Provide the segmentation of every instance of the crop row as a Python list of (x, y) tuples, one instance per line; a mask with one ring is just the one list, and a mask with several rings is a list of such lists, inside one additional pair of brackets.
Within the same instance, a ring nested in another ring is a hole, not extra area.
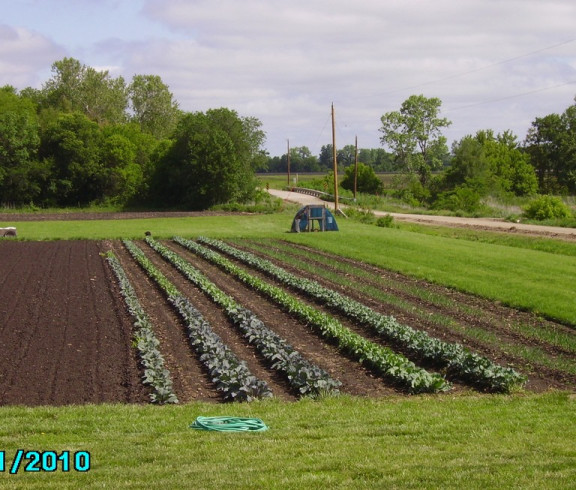
[(219, 240), (200, 238), (199, 241), (219, 250), (265, 273), (293, 289), (302, 292), (353, 320), (375, 330), (378, 334), (406, 350), (428, 361), (447, 369), (449, 373), (476, 386), (495, 392), (509, 392), (522, 386), (526, 380), (524, 376), (512, 369), (501, 366), (465, 348), (461, 344), (446, 342), (430, 336), (425, 332), (399, 323), (394, 317), (383, 315), (361, 303), (324, 286), (313, 280), (297, 276), (265, 259), (260, 258), (251, 253), (239, 250)]
[(154, 333), (153, 327), (147, 315), (140, 304), (132, 285), (116, 256), (109, 252), (106, 258), (116, 276), (125, 302), (129, 312), (134, 320), (134, 340), (144, 371), (143, 382), (152, 388), (151, 399), (153, 403), (178, 403), (177, 397), (173, 391), (173, 386), (169, 371), (165, 367), (164, 359), (158, 348), (159, 342)]
[(325, 338), (335, 343), (342, 352), (346, 353), (388, 379), (413, 393), (422, 392), (433, 392), (449, 390), (451, 386), (440, 374), (430, 373), (414, 364), (403, 356), (382, 345), (372, 342), (342, 325), (337, 319), (306, 304), (284, 290), (248, 273), (221, 255), (193, 241), (176, 236), (173, 240), (196, 254), (217, 265), (225, 271), (269, 298), (287, 311), (300, 319)]
[(175, 307), (186, 323), (190, 343), (199, 355), (200, 360), (208, 370), (217, 389), (223, 393), (226, 400), (243, 401), (272, 396), (271, 392), (266, 382), (258, 379), (251, 373), (244, 362), (239, 359), (213, 330), (201, 314), (151, 262), (142, 251), (132, 241), (124, 240), (124, 244), (132, 256), (151, 278), (155, 281)]
[(147, 238), (146, 243), (174, 266), (189, 280), (207, 295), (213, 302), (222, 307), (226, 314), (241, 331), (250, 344), (254, 345), (258, 350), (271, 364), (272, 368), (284, 373), (291, 385), (302, 395), (309, 395), (316, 396), (320, 394), (337, 393), (340, 382), (331, 378), (327, 372), (310, 362), (283, 339), (267, 327), (254, 313), (238, 304), (233, 298), (222, 291), (204, 275), (183, 258), (152, 238)]

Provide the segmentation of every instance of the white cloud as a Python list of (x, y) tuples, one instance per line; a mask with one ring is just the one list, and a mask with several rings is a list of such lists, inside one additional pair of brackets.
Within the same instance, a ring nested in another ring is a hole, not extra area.
[(23, 88), (27, 86), (36, 86), (43, 81), (40, 77), (40, 73), (50, 69), (51, 63), (63, 55), (63, 49), (41, 34), (22, 28), (0, 25), (0, 86), (7, 85), (12, 85), (18, 88)]
[[(571, 0), (542, 1), (538, 0), (386, 0), (312, 0), (142, 0), (129, 4), (115, 1), (104, 3), (101, 12), (93, 1), (87, 9), (93, 19), (106, 19), (106, 12), (112, 12), (114, 19), (101, 29), (100, 39), (91, 18), (83, 19), (81, 6), (70, 15), (75, 27), (68, 34), (89, 32), (88, 38), (80, 36), (68, 47), (71, 55), (92, 66), (114, 67), (111, 73), (130, 79), (135, 74), (158, 74), (170, 87), (183, 110), (203, 110), (213, 107), (231, 107), (242, 115), (259, 117), (268, 135), (268, 148), (273, 155), (284, 152), (287, 137), (293, 146), (308, 146), (315, 153), (332, 138), (326, 124), (334, 101), (338, 124), (337, 145), (351, 144), (358, 133), (360, 147), (379, 147), (380, 116), (398, 108), (409, 95), (421, 93), (442, 99), (445, 115), (454, 121), (446, 136), (456, 139), (480, 129), (513, 130), (522, 139), (534, 118), (563, 110), (573, 102), (576, 86), (565, 83), (576, 80), (576, 63), (573, 21), (576, 17), (576, 4)], [(38, 72), (38, 62), (29, 63), (37, 50), (26, 51), (26, 32), (32, 36), (32, 29), (16, 31), (16, 27), (8, 28), (21, 33), (17, 43), (29, 54), (25, 63), (8, 54), (0, 55), (3, 76), (19, 87), (18, 69), (32, 77)], [(50, 57), (56, 35), (46, 22), (40, 38), (48, 47), (44, 59), (46, 68), (61, 55)], [(60, 0), (43, 0), (44, 11), (54, 2), (61, 6)]]

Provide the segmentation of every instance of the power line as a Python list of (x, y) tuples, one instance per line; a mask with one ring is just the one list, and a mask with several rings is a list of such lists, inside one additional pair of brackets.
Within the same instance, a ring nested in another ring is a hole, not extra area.
[(501, 65), (527, 57), (558, 47), (568, 44), (573, 43), (576, 39), (571, 39), (565, 41), (517, 56), (492, 63), (484, 66), (453, 74), (437, 79), (415, 85), (393, 90), (380, 95), (389, 95), (437, 83), (456, 78), (480, 71), (497, 66)]
[(576, 80), (566, 82), (548, 87), (541, 88), (517, 94), (491, 99), (469, 104), (444, 111), (444, 112), (448, 113), (463, 109), (485, 104), (490, 103), (516, 98), (541, 92), (558, 88), (572, 84), (576, 84)]

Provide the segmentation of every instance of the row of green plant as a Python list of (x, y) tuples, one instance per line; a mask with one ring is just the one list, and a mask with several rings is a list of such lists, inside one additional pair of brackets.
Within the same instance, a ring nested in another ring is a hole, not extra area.
[(164, 359), (158, 347), (160, 343), (154, 333), (153, 326), (148, 316), (143, 309), (139, 301), (132, 285), (120, 263), (113, 253), (109, 251), (106, 258), (117, 278), (121, 292), (129, 312), (134, 320), (134, 329), (133, 336), (135, 345), (138, 351), (141, 362), (144, 368), (143, 382), (151, 387), (152, 391), (150, 395), (152, 402), (161, 404), (166, 403), (178, 403), (177, 397), (173, 390), (173, 383), (168, 369), (166, 369)]
[[(490, 311), (455, 300), (445, 294), (394, 279), (389, 275), (382, 276), (344, 259), (340, 260), (333, 255), (311, 254), (309, 249), (297, 247), (292, 243), (282, 241), (235, 239), (226, 239), (228, 244), (245, 249), (285, 267), (295, 268), (297, 274), (330, 281), (334, 290), (355, 283), (355, 292), (362, 295), (364, 305), (371, 300), (400, 309), (413, 318), (446, 331), (453, 332), (463, 338), (460, 343), (467, 345), (468, 339), (479, 342), (488, 349), (502, 352), (520, 358), (529, 365), (532, 372), (544, 366), (562, 371), (569, 375), (576, 375), (576, 366), (570, 356), (576, 353), (576, 336), (567, 332), (561, 327), (547, 322), (505, 321), (505, 326), (514, 330), (514, 338), (505, 339), (499, 334), (486, 326), (470, 325), (464, 318), (474, 316), (477, 321), (498, 325), (499, 321), (494, 319)], [(552, 353), (542, 344), (547, 344), (554, 349)], [(417, 324), (408, 322), (412, 326)]]
[(394, 317), (383, 315), (361, 303), (324, 286), (313, 280), (297, 276), (265, 259), (260, 258), (251, 253), (239, 250), (218, 240), (201, 237), (199, 241), (219, 250), (280, 281), (295, 290), (300, 291), (351, 319), (369, 327), (388, 340), (422, 358), (446, 369), (451, 374), (476, 386), (495, 392), (509, 392), (522, 386), (526, 380), (524, 376), (512, 369), (503, 367), (484, 357), (470, 351), (457, 343), (449, 343), (430, 336), (424, 331), (414, 329), (409, 326), (400, 324)]
[(291, 314), (298, 318), (326, 339), (335, 343), (341, 351), (353, 357), (387, 379), (412, 393), (445, 391), (450, 389), (451, 385), (440, 374), (432, 373), (420, 368), (403, 356), (384, 346), (373, 342), (343, 326), (337, 319), (310, 306), (301, 301), (281, 288), (268, 283), (248, 273), (221, 255), (193, 241), (179, 237), (174, 237), (176, 242), (196, 254), (217, 265), (225, 271), (269, 298)]
[(266, 382), (255, 377), (250, 371), (245, 363), (241, 361), (212, 329), (202, 315), (152, 263), (146, 256), (132, 241), (124, 240), (124, 244), (135, 260), (158, 285), (186, 322), (190, 343), (199, 355), (199, 359), (209, 371), (212, 381), (218, 390), (223, 393), (225, 400), (236, 401), (251, 401), (258, 398), (271, 397), (272, 393)]
[(295, 388), (300, 395), (316, 396), (322, 394), (336, 394), (341, 383), (331, 378), (327, 372), (309, 361), (283, 339), (267, 327), (254, 313), (238, 304), (233, 298), (225, 293), (186, 260), (157, 241), (148, 237), (145, 241), (166, 260), (176, 267), (183, 275), (200, 289), (214, 302), (221, 307), (243, 334), (250, 344), (254, 345), (266, 360), (270, 362), (272, 368), (281, 372), (286, 376), (291, 386)]

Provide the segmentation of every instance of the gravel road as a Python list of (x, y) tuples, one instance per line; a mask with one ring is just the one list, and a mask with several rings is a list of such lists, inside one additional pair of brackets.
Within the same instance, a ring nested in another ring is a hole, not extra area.
[[(499, 219), (491, 218), (467, 218), (461, 217), (428, 215), (397, 213), (393, 213), (378, 211), (374, 211), (375, 216), (391, 215), (397, 220), (417, 223), (427, 225), (446, 226), (472, 228), (488, 230), (509, 232), (539, 236), (543, 236), (576, 241), (576, 228), (568, 228), (517, 223), (513, 223)], [(295, 192), (270, 189), (269, 193), (290, 202), (304, 205), (313, 204), (325, 204), (329, 207), (333, 207), (333, 203), (327, 203), (316, 197)], [(340, 204), (340, 208), (345, 212), (345, 205)]]

